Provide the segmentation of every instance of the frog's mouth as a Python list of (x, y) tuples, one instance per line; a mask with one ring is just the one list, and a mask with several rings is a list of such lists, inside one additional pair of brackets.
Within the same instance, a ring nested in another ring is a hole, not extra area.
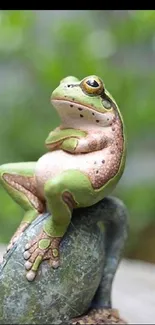
[(67, 106), (73, 109), (76, 108), (74, 109), (84, 110), (91, 109), (95, 112), (97, 112), (97, 111), (101, 114), (103, 114), (92, 105), (83, 105), (82, 103), (82, 105), (78, 102), (73, 99), (71, 100), (72, 99), (67, 99), (61, 98), (55, 97), (57, 98), (51, 98), (51, 102), (56, 109), (58, 108), (60, 109), (67, 108)]

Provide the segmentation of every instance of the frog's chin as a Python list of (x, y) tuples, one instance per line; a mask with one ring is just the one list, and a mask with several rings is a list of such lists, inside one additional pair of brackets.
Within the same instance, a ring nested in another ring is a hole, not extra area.
[(64, 117), (64, 115), (70, 117), (68, 116), (72, 117), (71, 116), (75, 119), (80, 117), (80, 114), (85, 113), (87, 117), (88, 112), (91, 111), (95, 113), (96, 111), (94, 107), (93, 106), (89, 106), (83, 105), (78, 102), (74, 101), (76, 100), (64, 99), (57, 98), (51, 100), (52, 105), (54, 106), (58, 113), (60, 117)]
[(80, 124), (81, 126), (85, 126), (86, 128), (86, 124), (91, 127), (92, 125), (98, 127), (105, 127), (110, 126), (113, 122), (115, 116), (113, 112), (107, 112), (103, 113), (96, 110), (95, 111), (95, 107), (82, 105), (77, 102), (66, 99), (67, 100), (64, 99), (52, 98), (51, 101), (53, 105), (57, 111), (61, 119), (64, 124), (71, 125), (76, 123), (76, 125)]

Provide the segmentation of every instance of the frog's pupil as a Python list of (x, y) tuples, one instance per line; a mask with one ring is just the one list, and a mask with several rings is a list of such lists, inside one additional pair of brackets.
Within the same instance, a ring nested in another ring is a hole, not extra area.
[(90, 79), (85, 82), (89, 85), (89, 86), (97, 88), (98, 86), (99, 88), (99, 85), (97, 81), (93, 79)]

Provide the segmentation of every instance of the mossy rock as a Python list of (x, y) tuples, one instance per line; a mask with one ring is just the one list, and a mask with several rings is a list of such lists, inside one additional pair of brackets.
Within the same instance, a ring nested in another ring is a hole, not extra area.
[(23, 255), (25, 244), (36, 235), (39, 234), (44, 221), (48, 218), (48, 214), (41, 215), (31, 224), (19, 239), (12, 249), (4, 256), (3, 262), (0, 267), (0, 324), (60, 324), (80, 315), (86, 311), (90, 306), (103, 274), (105, 250), (105, 236), (103, 218), (103, 214), (108, 213), (109, 203), (107, 199), (87, 209), (78, 209), (74, 211), (71, 223), (61, 243), (60, 249), (61, 257), (61, 265), (57, 270), (50, 267), (46, 260), (40, 266), (38, 274), (33, 282), (28, 282), (25, 276), (24, 260)]

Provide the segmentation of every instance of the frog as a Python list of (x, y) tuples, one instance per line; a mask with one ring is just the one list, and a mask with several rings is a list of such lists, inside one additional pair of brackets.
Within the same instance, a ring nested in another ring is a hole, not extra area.
[(58, 268), (61, 264), (60, 244), (71, 222), (73, 210), (80, 208), (85, 208), (95, 204), (111, 193), (119, 181), (124, 171), (126, 158), (126, 139), (123, 118), (118, 106), (110, 93), (105, 87), (103, 80), (99, 77), (95, 75), (90, 75), (81, 80), (73, 76), (69, 76), (62, 79), (56, 89), (52, 91), (51, 100), (52, 106), (58, 113), (61, 123), (60, 125), (50, 132), (44, 143), (48, 151), (37, 160), (39, 161), (10, 163), (4, 164), (0, 166), (0, 183), (12, 198), (15, 201), (25, 210), (24, 216), (19, 226), (11, 239), (6, 251), (9, 251), (24, 231), (39, 215), (49, 211), (50, 217), (45, 222), (40, 233), (26, 244), (23, 254), (25, 261), (26, 279), (31, 282), (35, 279), (39, 269), (40, 264), (45, 260), (49, 261), (50, 266), (54, 269)]

